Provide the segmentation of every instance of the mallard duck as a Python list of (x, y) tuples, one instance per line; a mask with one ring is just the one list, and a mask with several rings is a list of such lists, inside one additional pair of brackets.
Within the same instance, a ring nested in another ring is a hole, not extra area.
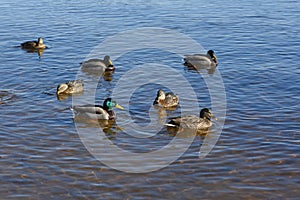
[(57, 87), (57, 95), (64, 94), (70, 94), (79, 93), (83, 92), (83, 87), (84, 85), (82, 80), (72, 80), (70, 81), (69, 81), (65, 83), (59, 84)]
[(211, 117), (213, 117), (213, 115), (209, 109), (207, 108), (203, 108), (200, 112), (200, 119), (198, 116), (192, 115), (180, 117), (172, 118), (171, 119), (168, 124), (165, 124), (170, 127), (187, 129), (200, 130), (207, 129), (212, 126)]
[(75, 106), (71, 109), (73, 109), (75, 113), (75, 115), (82, 115), (88, 118), (93, 119), (99, 119), (108, 120), (115, 119), (116, 117), (116, 115), (114, 111), (113, 112), (113, 107), (120, 108), (118, 109), (123, 109), (123, 107), (116, 103), (117, 102), (111, 99), (112, 98), (108, 98), (104, 101), (103, 106), (98, 105), (92, 106), (94, 105), (89, 105)]
[(21, 46), (23, 49), (36, 50), (45, 49), (46, 47), (47, 46), (43, 43), (43, 39), (40, 37), (39, 36), (38, 41), (28, 41), (21, 44)]
[(158, 90), (156, 99), (154, 100), (153, 105), (157, 105), (164, 108), (176, 107), (178, 104), (179, 100), (178, 96), (172, 93), (165, 93), (162, 89)]
[(106, 72), (109, 71), (114, 71), (115, 69), (111, 60), (109, 56), (106, 55), (104, 58), (104, 60), (98, 59), (92, 59), (85, 61), (79, 64), (81, 64), (83, 70), (94, 70)]
[(217, 66), (218, 64), (217, 58), (213, 50), (210, 50), (206, 53), (208, 54), (199, 54), (189, 55), (185, 55), (184, 61), (185, 63), (183, 64), (189, 67), (210, 66)]

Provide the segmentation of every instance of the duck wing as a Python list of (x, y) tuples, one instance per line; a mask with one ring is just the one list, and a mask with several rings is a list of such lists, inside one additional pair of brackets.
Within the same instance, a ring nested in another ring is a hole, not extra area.
[(84, 85), (82, 80), (71, 80), (73, 81), (69, 81), (66, 83), (68, 86), (70, 93), (78, 93), (83, 92), (83, 85)]
[(193, 129), (198, 130), (205, 130), (211, 127), (212, 126), (212, 122), (210, 120), (202, 118), (200, 118), (197, 116), (192, 115), (190, 116), (186, 116), (181, 119), (181, 124), (179, 125), (183, 128)]
[(168, 124), (165, 125), (170, 125), (174, 127), (179, 127), (185, 124), (186, 124), (187, 121), (195, 121), (195, 118), (199, 118), (193, 115), (189, 115), (187, 116), (170, 118), (170, 120)]
[(191, 67), (200, 68), (206, 66), (210, 66), (213, 62), (213, 60), (206, 55), (194, 54), (196, 55), (189, 55), (184, 58), (184, 62), (186, 62), (183, 64), (189, 67)]
[(73, 109), (74, 110), (76, 115), (85, 115), (90, 118), (97, 119), (109, 119), (109, 115), (107, 111), (101, 106), (85, 105), (81, 105), (83, 106), (74, 106)]
[(197, 116), (193, 115), (189, 115), (187, 116), (171, 118), (170, 122), (167, 124), (166, 125), (171, 127), (175, 127), (187, 129), (192, 129), (196, 130), (203, 129), (207, 129), (211, 126), (211, 122), (208, 120), (202, 119), (204, 118), (200, 118)]
[(107, 68), (103, 62), (97, 61), (93, 61), (89, 62), (85, 63), (85, 62), (81, 64), (81, 70), (84, 72), (92, 74), (96, 74), (103, 75), (106, 69)]
[(212, 122), (211, 121), (207, 119), (199, 118), (199, 121), (197, 126), (197, 130), (206, 130), (212, 126)]
[(91, 61), (86, 61), (81, 63), (82, 66), (90, 66), (88, 65), (94, 66), (95, 65), (107, 67), (106, 66), (104, 63), (104, 62), (97, 60), (93, 60)]
[(82, 87), (84, 85), (82, 80), (71, 80), (72, 81), (68, 81), (66, 84), (71, 87)]
[(34, 48), (39, 44), (35, 41), (28, 41), (21, 44), (22, 49), (23, 48)]
[(93, 59), (90, 59), (85, 61), (79, 64), (81, 64), (86, 63), (84, 64), (89, 63), (96, 62), (100, 62), (104, 63), (105, 62), (101, 59), (95, 59), (97, 58)]
[(172, 107), (173, 106), (177, 106), (178, 104), (178, 102), (179, 100), (177, 95), (171, 93), (167, 93), (165, 97), (165, 105), (168, 106)]
[(193, 55), (185, 55), (184, 61), (189, 63), (193, 64), (193, 63), (197, 65), (198, 63), (198, 65), (201, 64), (210, 64), (212, 62), (211, 58), (207, 55), (199, 54), (195, 54)]

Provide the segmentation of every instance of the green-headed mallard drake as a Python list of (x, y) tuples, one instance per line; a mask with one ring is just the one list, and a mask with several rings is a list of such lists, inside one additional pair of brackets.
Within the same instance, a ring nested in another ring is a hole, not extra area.
[(57, 95), (64, 94), (70, 94), (79, 93), (83, 92), (83, 87), (84, 85), (82, 80), (71, 80), (73, 81), (69, 81), (65, 83), (59, 84), (57, 87)]
[(154, 100), (153, 105), (156, 105), (165, 108), (176, 107), (178, 104), (179, 100), (178, 96), (172, 93), (165, 93), (162, 89), (158, 90), (156, 99)]
[(45, 47), (47, 46), (43, 43), (43, 39), (40, 37), (39, 36), (38, 41), (28, 41), (21, 44), (21, 46), (23, 49), (34, 50), (39, 50), (47, 48)]
[(185, 63), (183, 64), (189, 67), (209, 66), (217, 66), (218, 64), (217, 58), (213, 50), (210, 50), (206, 53), (208, 54), (199, 54), (189, 55), (185, 55), (184, 60)]
[(171, 119), (168, 124), (165, 124), (170, 127), (171, 127), (187, 129), (200, 130), (207, 129), (211, 127), (212, 126), (211, 117), (213, 117), (213, 115), (209, 109), (207, 108), (203, 108), (200, 112), (200, 117), (193, 115), (185, 116), (181, 117), (171, 118)]
[(80, 63), (82, 67), (83, 70), (93, 70), (106, 72), (109, 71), (114, 71), (115, 69), (111, 60), (109, 56), (106, 55), (104, 58), (104, 60), (98, 59), (92, 59), (85, 61), (81, 63)]
[(123, 109), (123, 107), (116, 103), (117, 102), (111, 99), (112, 98), (108, 98), (104, 101), (103, 106), (97, 105), (89, 105), (75, 106), (72, 108), (76, 116), (77, 115), (84, 116), (91, 119), (106, 120), (116, 119), (116, 115), (114, 111), (113, 112), (113, 107), (120, 108), (118, 109)]

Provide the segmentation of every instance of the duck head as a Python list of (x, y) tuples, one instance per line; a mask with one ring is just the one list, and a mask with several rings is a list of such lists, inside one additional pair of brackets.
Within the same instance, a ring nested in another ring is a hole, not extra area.
[(218, 64), (216, 55), (215, 54), (213, 50), (209, 50), (207, 53), (216, 64)]
[(46, 47), (47, 46), (43, 43), (43, 39), (40, 37), (39, 36), (38, 40), (37, 44), (38, 43), (36, 47), (38, 49), (45, 49)]
[(165, 92), (164, 91), (160, 89), (160, 90), (157, 91), (157, 95), (153, 103), (153, 105), (160, 104), (160, 101), (164, 101), (166, 97)]
[(103, 108), (108, 111), (112, 110), (114, 106), (115, 107), (119, 109), (124, 109), (123, 107), (116, 103), (117, 102), (111, 99), (113, 98), (108, 98), (104, 101), (103, 106)]
[(43, 40), (40, 36), (38, 39), (38, 44), (41, 45), (43, 44)]
[(200, 118), (211, 120), (211, 119), (213, 116), (213, 115), (209, 109), (207, 108), (203, 108), (200, 112)]
[(160, 89), (159, 91), (158, 89), (157, 95), (157, 99), (160, 100), (164, 100), (166, 96), (164, 91)]
[(114, 71), (115, 69), (115, 68), (110, 58), (110, 56), (106, 55), (104, 58), (104, 63), (106, 66), (106, 70), (104, 71)]
[(68, 89), (68, 85), (64, 83), (63, 84), (59, 84), (57, 87), (57, 91), (56, 94), (58, 95), (62, 93)]

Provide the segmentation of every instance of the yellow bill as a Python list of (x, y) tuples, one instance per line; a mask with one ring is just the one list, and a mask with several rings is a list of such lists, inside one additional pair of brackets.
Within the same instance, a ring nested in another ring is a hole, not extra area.
[(115, 107), (119, 109), (125, 109), (123, 107), (118, 104), (116, 104)]

